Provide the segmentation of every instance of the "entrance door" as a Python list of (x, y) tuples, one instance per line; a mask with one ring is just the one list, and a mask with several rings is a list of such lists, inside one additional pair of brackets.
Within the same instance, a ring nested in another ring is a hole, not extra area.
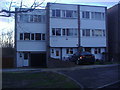
[(23, 66), (29, 66), (29, 61), (28, 63), (29, 59), (29, 53), (24, 53), (24, 55)]

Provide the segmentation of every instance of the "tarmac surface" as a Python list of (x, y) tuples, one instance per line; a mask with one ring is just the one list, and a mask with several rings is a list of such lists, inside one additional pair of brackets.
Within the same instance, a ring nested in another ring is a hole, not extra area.
[[(119, 75), (120, 77), (120, 65), (118, 64), (112, 64), (110, 65), (80, 65), (75, 67), (67, 68), (23, 68), (7, 69), (0, 69), (1, 72), (20, 72), (33, 71), (33, 73), (35, 72), (50, 71), (61, 74), (68, 77), (69, 78), (76, 82), (80, 87), (84, 89), (85, 88), (90, 88), (95, 89), (108, 87), (109, 88), (118, 88), (119, 83), (115, 83), (114, 85), (114, 82), (116, 82), (120, 80)], [(106, 87), (103, 87), (104, 86)]]

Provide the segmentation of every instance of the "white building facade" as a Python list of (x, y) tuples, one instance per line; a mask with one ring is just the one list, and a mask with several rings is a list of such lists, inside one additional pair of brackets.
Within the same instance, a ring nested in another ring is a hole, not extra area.
[[(15, 33), (16, 43), (16, 56), (17, 62), (16, 60), (17, 67), (30, 66), (37, 66), (42, 65), (44, 66), (47, 62), (46, 56), (47, 58), (49, 57), (56, 58), (61, 60), (65, 60), (66, 57), (68, 57), (78, 51), (80, 47), (84, 51), (88, 51), (95, 55), (96, 59), (101, 59), (102, 57), (102, 53), (106, 51), (106, 7), (80, 5), (68, 4), (48, 3), (45, 10), (37, 9), (31, 12), (17, 14), (16, 17)], [(35, 58), (40, 58), (38, 59)]]
[(106, 7), (96, 6), (79, 5), (65, 4), (59, 4), (49, 3), (47, 9), (48, 7), (49, 15), (48, 17), (49, 21), (48, 25), (49, 29), (49, 42), (50, 52), (50, 56), (54, 58), (58, 58), (64, 60), (66, 56), (67, 57), (69, 57), (71, 55), (72, 55), (79, 50), (79, 47), (81, 47), (83, 51), (88, 51), (95, 55), (95, 58), (98, 59), (102, 59), (102, 53), (106, 51)]
[(16, 14), (15, 19), (16, 20), (15, 23), (15, 39), (16, 45), (15, 43), (16, 51), (16, 65), (17, 67), (32, 66), (45, 66), (46, 62), (46, 60), (44, 60), (46, 57), (46, 21), (45, 19), (46, 11), (41, 9), (37, 9), (31, 12), (24, 13), (20, 13)]

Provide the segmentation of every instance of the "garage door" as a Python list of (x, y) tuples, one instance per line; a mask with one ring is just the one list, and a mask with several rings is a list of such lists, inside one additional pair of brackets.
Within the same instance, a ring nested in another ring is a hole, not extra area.
[(46, 67), (46, 54), (42, 53), (31, 53), (30, 58), (30, 63), (31, 67)]

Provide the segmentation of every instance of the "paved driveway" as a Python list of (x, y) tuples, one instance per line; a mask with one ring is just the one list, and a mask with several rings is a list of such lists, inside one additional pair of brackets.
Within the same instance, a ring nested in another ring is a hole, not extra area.
[(77, 81), (79, 83), (85, 88), (97, 88), (103, 86), (107, 84), (112, 83), (116, 81), (120, 80), (120, 78), (118, 77), (120, 74), (120, 66), (114, 66), (110, 67), (100, 68), (84, 69), (78, 69), (80, 68), (73, 70), (59, 70), (58, 72), (66, 75)]

